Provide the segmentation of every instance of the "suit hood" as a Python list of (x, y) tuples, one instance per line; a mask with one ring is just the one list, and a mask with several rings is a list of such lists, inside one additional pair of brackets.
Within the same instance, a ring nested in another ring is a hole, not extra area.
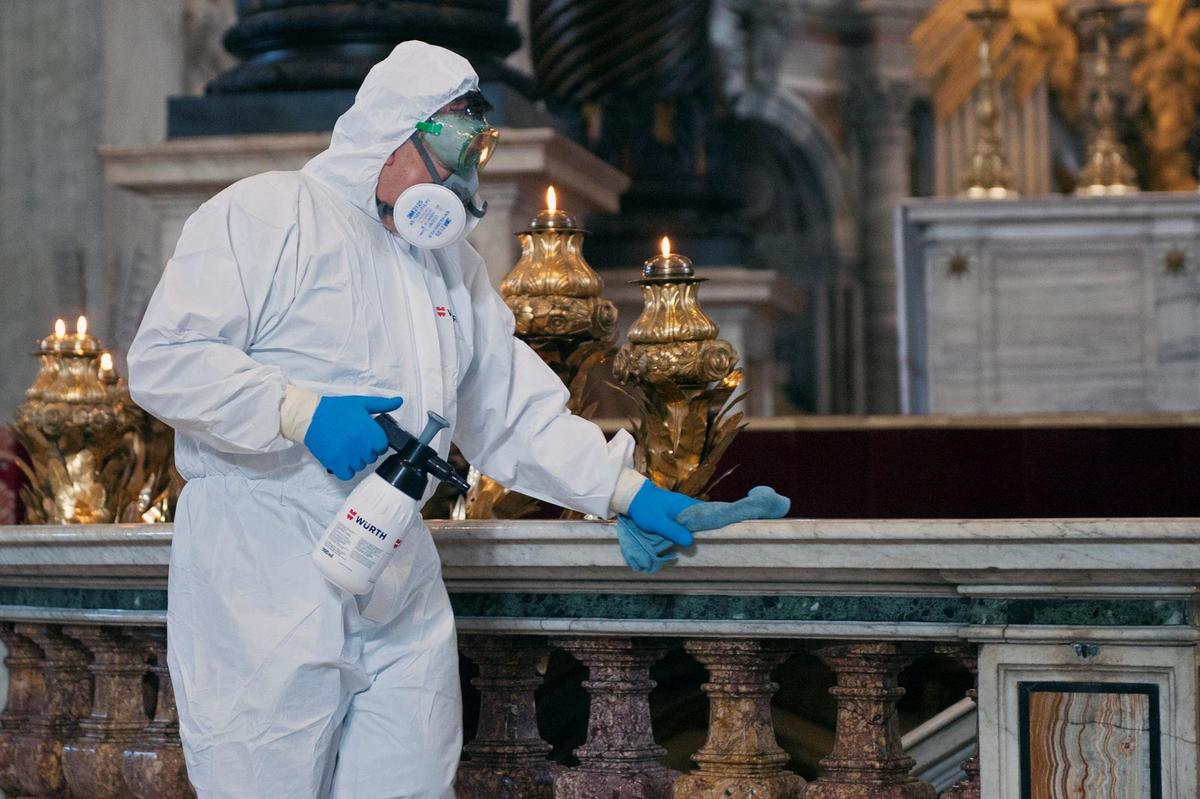
[(426, 119), (446, 104), (465, 93), (478, 88), (478, 76), (466, 59), (447, 49), (414, 40), (399, 43), (389, 56), (372, 67), (356, 95), (354, 104), (336, 122), (329, 147), (306, 164), (303, 170), (323, 181), (372, 218), (377, 218), (375, 194), (380, 172), (389, 155), (410, 138), (417, 123)]

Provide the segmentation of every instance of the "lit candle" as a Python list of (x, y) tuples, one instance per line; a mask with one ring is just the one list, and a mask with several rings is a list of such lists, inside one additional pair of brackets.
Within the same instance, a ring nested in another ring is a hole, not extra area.
[(102, 382), (109, 383), (115, 383), (117, 379), (111, 354), (108, 352), (103, 352), (100, 358), (99, 373), (99, 377)]
[(65, 320), (60, 318), (56, 320), (54, 327), (54, 339), (61, 339), (65, 337), (66, 333), (66, 327)]
[(76, 338), (83, 339), (87, 333), (87, 321), (86, 316), (80, 315), (77, 320), (77, 325)]
[(684, 255), (672, 252), (670, 238), (664, 235), (660, 242), (660, 254), (646, 260), (643, 265), (642, 274), (642, 281), (661, 282), (670, 282), (681, 280), (692, 282), (702, 281), (704, 278), (695, 278), (695, 271), (692, 261)]
[(545, 195), (545, 208), (537, 213), (526, 232), (547, 231), (558, 231), (567, 232), (580, 231), (578, 222), (574, 217), (557, 207), (557, 194), (553, 186), (548, 186)]

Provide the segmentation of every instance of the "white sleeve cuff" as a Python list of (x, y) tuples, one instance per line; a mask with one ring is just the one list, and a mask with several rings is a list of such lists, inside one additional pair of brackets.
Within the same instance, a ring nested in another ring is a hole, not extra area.
[(647, 478), (631, 468), (624, 468), (619, 475), (614, 492), (609, 504), (613, 514), (626, 515), (633, 500), (644, 484)]
[(280, 432), (286, 439), (302, 444), (316, 408), (320, 400), (320, 396), (311, 391), (288, 384), (280, 408)]

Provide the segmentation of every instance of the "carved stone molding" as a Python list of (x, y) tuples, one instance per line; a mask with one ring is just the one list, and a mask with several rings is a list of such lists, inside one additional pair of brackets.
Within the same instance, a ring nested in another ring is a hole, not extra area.
[(520, 636), (465, 635), (460, 638), (460, 650), (478, 666), (480, 675), (471, 682), (480, 692), (480, 715), (476, 738), (464, 747), (465, 760), (459, 767), (455, 786), (458, 799), (552, 799), (554, 780), (562, 768), (545, 758), (551, 749), (538, 732), (534, 692), (543, 682), (536, 665), (550, 654), (543, 639)]
[(92, 626), (65, 627), (63, 631), (84, 645), (93, 658), (88, 668), (94, 684), (91, 714), (79, 723), (80, 735), (63, 746), (63, 768), (72, 794), (97, 799), (134, 799), (125, 783), (123, 768), (125, 748), (136, 739), (148, 723), (142, 692), (142, 680), (147, 670), (145, 646), (116, 628)]
[(141, 738), (125, 750), (124, 779), (134, 799), (192, 799), (195, 795), (188, 779), (178, 728), (178, 718), (174, 692), (167, 665), (165, 631), (153, 630), (142, 634), (143, 643), (153, 658), (153, 664), (149, 667), (157, 682), (157, 693), (153, 720), (146, 727)]
[(36, 644), (45, 657), (41, 664), (45, 682), (44, 701), (38, 711), (28, 718), (15, 739), (16, 764), (15, 769), (18, 784), (23, 794), (47, 798), (66, 796), (67, 783), (62, 761), (64, 742), (75, 737), (79, 729), (79, 721), (91, 712), (91, 681), (87, 669), (89, 658), (87, 651), (57, 628), (43, 625), (21, 623), (14, 626), (15, 632)]
[(935, 799), (934, 788), (908, 775), (915, 762), (903, 753), (895, 703), (905, 692), (898, 684), (899, 672), (915, 658), (916, 652), (902, 643), (877, 642), (829, 646), (816, 652), (835, 673), (838, 684), (829, 690), (838, 702), (837, 725), (833, 752), (821, 761), (824, 774), (807, 788), (806, 799)]
[(702, 686), (710, 701), (708, 738), (703, 748), (692, 757), (699, 767), (680, 778), (674, 788), (673, 799), (726, 799), (730, 797), (755, 797), (759, 799), (794, 799), (804, 795), (805, 783), (801, 777), (783, 769), (789, 757), (777, 744), (771, 717), (770, 699), (779, 686), (770, 680), (771, 670), (785, 659), (787, 653), (766, 648), (761, 642), (752, 640), (691, 640), (684, 648), (708, 669), (709, 682)]
[(588, 735), (585, 744), (574, 751), (580, 762), (578, 767), (564, 773), (555, 784), (555, 799), (589, 799), (596, 797), (623, 799), (667, 799), (679, 774), (658, 762), (667, 751), (655, 742), (651, 725), (649, 694), (656, 684), (649, 678), (649, 670), (667, 650), (661, 643), (624, 638), (581, 638), (555, 642), (588, 668), (590, 678), (583, 683), (590, 696)]
[(16, 744), (18, 736), (32, 717), (43, 711), (46, 705), (46, 685), (43, 653), (30, 639), (15, 632), (13, 623), (0, 624), (0, 637), (9, 651), (4, 662), (8, 672), (8, 693), (4, 711), (0, 718), (0, 789), (10, 796), (19, 795), (20, 783), (18, 776)]

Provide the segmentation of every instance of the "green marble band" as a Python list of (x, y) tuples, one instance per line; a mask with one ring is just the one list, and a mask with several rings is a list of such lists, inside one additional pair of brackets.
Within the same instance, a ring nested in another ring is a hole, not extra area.
[[(450, 598), (458, 617), (541, 619), (596, 619), (653, 621), (782, 621), (911, 623), (973, 625), (1152, 626), (1185, 626), (1189, 624), (1188, 601), (1181, 598), (1096, 598), (1092, 599), (1048, 598), (833, 596), (787, 596), (534, 593), (457, 593)], [(20, 606), (43, 609), (161, 611), (167, 608), (166, 590), (19, 587), (0, 587), (0, 606)]]
[(0, 590), (0, 606), (21, 606), (44, 609), (101, 610), (138, 610), (165, 611), (167, 607), (167, 594), (166, 590), (146, 589), (103, 589), (60, 587), (56, 588), (40, 587), (22, 587), (2, 586)]
[(716, 621), (908, 622), (973, 625), (1159, 626), (1188, 626), (1188, 602), (1184, 599), (1111, 599), (1029, 598), (1017, 599), (962, 597), (669, 595), (480, 593), (463, 593), (450, 596), (457, 617)]

